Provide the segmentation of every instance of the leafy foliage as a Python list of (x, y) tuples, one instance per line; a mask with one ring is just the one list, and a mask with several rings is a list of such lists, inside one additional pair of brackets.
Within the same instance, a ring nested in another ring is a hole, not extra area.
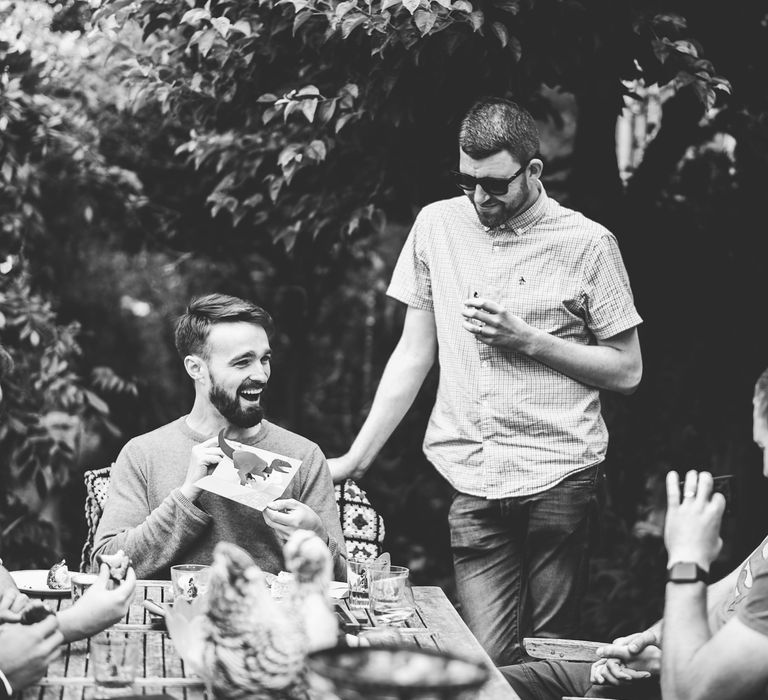
[[(206, 200), (213, 216), (226, 211), (235, 227), (244, 226), (291, 249), (299, 237), (320, 238), (328, 245), (361, 231), (380, 230), (383, 212), (397, 214), (402, 195), (418, 203), (425, 166), (412, 168), (415, 160), (436, 161), (430, 176), (446, 170), (457, 117), (470, 101), (483, 92), (510, 92), (528, 103), (543, 82), (578, 92), (591, 64), (599, 61), (618, 87), (622, 78), (645, 77), (647, 81), (692, 86), (706, 104), (714, 104), (716, 90), (728, 90), (728, 85), (700, 55), (700, 48), (685, 36), (686, 22), (681, 16), (631, 12), (623, 3), (616, 3), (440, 0), (263, 0), (259, 2), (176, 2), (116, 0), (104, 3), (92, 20), (114, 43), (112, 53), (130, 87), (133, 110), (156, 100), (167, 119), (188, 129), (189, 139), (175, 150), (206, 175)], [(416, 124), (430, 124), (438, 144), (423, 143), (424, 133), (410, 133)]]
[[(79, 466), (75, 459), (84, 426), (93, 424), (114, 433), (118, 429), (110, 422), (108, 405), (79, 375), (81, 353), (78, 322), (61, 323), (56, 310), (57, 299), (49, 293), (47, 257), (52, 249), (51, 232), (57, 225), (50, 217), (51, 201), (60, 199), (64, 190), (73, 194), (67, 213), (59, 206), (54, 216), (75, 215), (86, 226), (97, 217), (99, 195), (116, 189), (130, 201), (140, 196), (130, 175), (105, 165), (96, 148), (98, 137), (82, 100), (89, 77), (78, 65), (78, 46), (38, 30), (52, 15), (46, 5), (30, 3), (23, 8), (0, 2), (0, 163), (0, 251), (0, 341), (15, 360), (15, 371), (3, 380), (4, 400), (0, 425), (0, 519), (2, 555), (14, 563), (45, 565), (69, 545), (66, 528), (63, 534), (54, 527), (51, 509)], [(109, 370), (96, 368), (97, 376), (109, 377)]]

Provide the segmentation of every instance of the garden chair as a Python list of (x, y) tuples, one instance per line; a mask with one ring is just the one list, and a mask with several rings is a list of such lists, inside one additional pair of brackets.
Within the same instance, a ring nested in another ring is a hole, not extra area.
[[(364, 490), (354, 480), (349, 479), (335, 486), (335, 496), (344, 538), (349, 558), (368, 560), (374, 560), (383, 550), (383, 542), (385, 531), (383, 518), (373, 508)], [(81, 556), (80, 571), (89, 571), (95, 535), (107, 496), (111, 466), (98, 469), (85, 471), (83, 475), (86, 489), (85, 512), (88, 530)]]

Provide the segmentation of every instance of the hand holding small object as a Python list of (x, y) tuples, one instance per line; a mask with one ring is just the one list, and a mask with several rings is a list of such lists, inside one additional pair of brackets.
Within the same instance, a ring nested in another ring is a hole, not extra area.
[(518, 316), (514, 315), (499, 303), (482, 297), (465, 299), (465, 305), (461, 312), (464, 319), (462, 323), (463, 328), (476, 336), (478, 340), (489, 346), (495, 346), (514, 351), (530, 354), (537, 331)]
[(676, 562), (694, 562), (707, 572), (722, 548), (722, 538), (718, 535), (725, 506), (725, 497), (720, 493), (712, 493), (713, 480), (711, 473), (691, 470), (686, 473), (682, 501), (680, 492), (679, 477), (676, 471), (669, 471), (666, 480), (668, 501), (664, 537), (670, 565)]
[(185, 480), (181, 488), (182, 493), (188, 500), (195, 501), (200, 495), (201, 489), (194, 485), (198, 480), (208, 475), (210, 469), (216, 467), (223, 458), (224, 454), (218, 444), (218, 437), (215, 436), (193, 447)]
[(309, 506), (294, 499), (278, 499), (269, 504), (263, 512), (265, 522), (277, 532), (283, 539), (287, 539), (293, 532), (299, 529), (304, 529), (313, 531), (319, 535), (323, 541), (327, 541), (327, 533), (321, 519)]

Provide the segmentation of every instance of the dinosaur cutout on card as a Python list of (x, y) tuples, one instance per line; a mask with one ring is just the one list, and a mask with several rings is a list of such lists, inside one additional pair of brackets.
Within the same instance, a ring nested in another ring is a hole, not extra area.
[(235, 449), (225, 440), (223, 428), (218, 435), (218, 444), (224, 455), (231, 459), (238, 472), (241, 486), (246, 486), (249, 480), (255, 480), (255, 476), (260, 476), (265, 481), (272, 472), (288, 473), (292, 466), (284, 460), (277, 458), (268, 463), (257, 454), (248, 451)]

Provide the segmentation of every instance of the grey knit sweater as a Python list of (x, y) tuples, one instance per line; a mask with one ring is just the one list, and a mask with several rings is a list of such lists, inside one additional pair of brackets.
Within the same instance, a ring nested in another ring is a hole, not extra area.
[[(131, 558), (138, 578), (169, 578), (169, 566), (179, 563), (211, 564), (213, 548), (220, 541), (233, 542), (248, 551), (263, 570), (274, 573), (284, 569), (281, 544), (275, 532), (265, 523), (261, 512), (209, 492), (205, 492), (193, 503), (179, 492), (186, 476), (192, 447), (210, 437), (191, 431), (184, 416), (175, 421), (129, 441), (121, 451), (112, 469), (107, 502), (95, 536), (94, 555), (123, 549)], [(316, 444), (298, 435), (264, 420), (258, 436), (248, 444), (273, 452), (301, 460), (301, 465), (282, 496), (304, 502), (320, 516), (329, 535), (328, 544), (334, 559), (334, 578), (346, 581), (346, 554), (331, 476), (324, 456)]]

